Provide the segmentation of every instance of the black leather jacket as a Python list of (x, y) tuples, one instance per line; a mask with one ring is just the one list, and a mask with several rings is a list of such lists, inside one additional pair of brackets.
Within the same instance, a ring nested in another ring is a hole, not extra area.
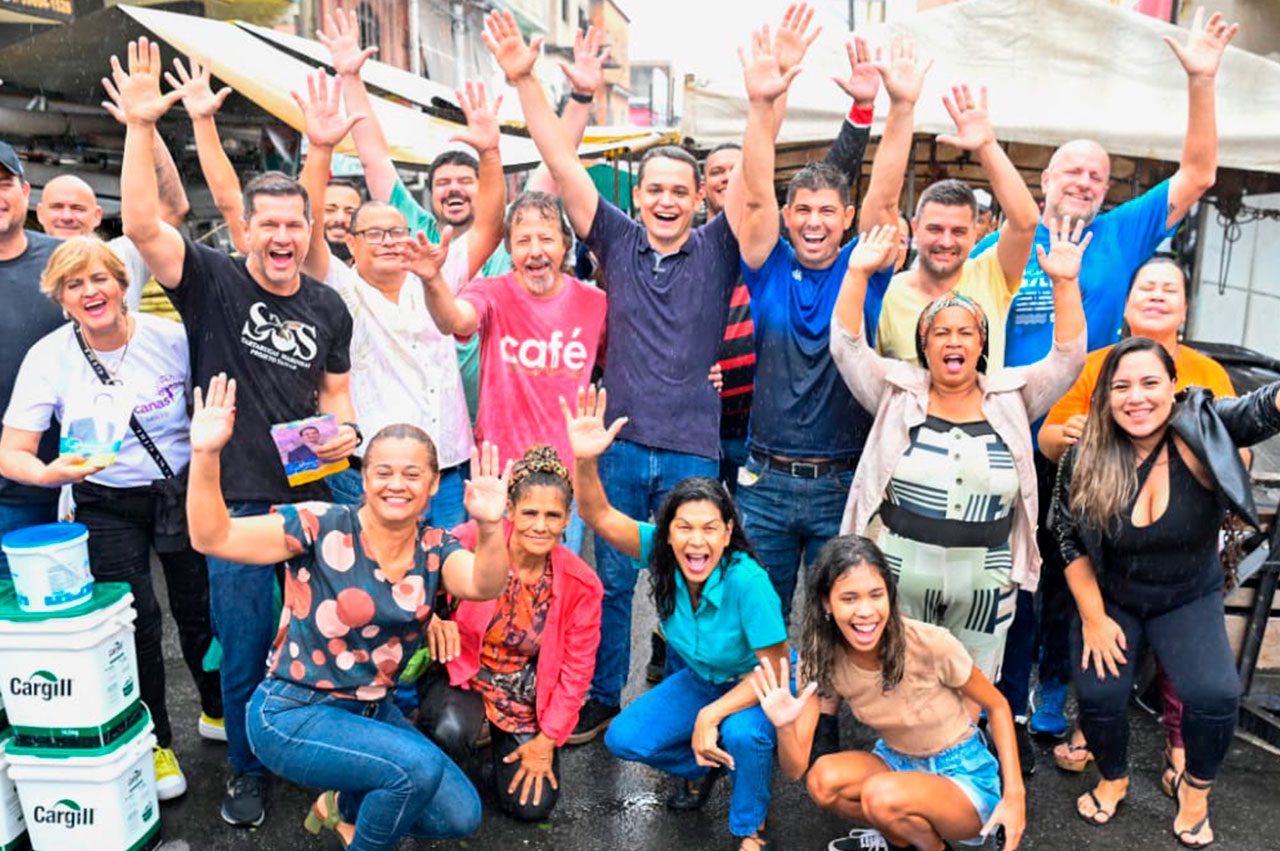
[[(1208, 473), (1223, 508), (1237, 515), (1256, 528), (1260, 525), (1249, 476), (1237, 449), (1253, 445), (1280, 433), (1280, 412), (1275, 405), (1280, 386), (1278, 380), (1239, 398), (1214, 399), (1210, 391), (1197, 387), (1188, 388), (1178, 395), (1170, 419), (1170, 426)], [(1048, 522), (1059, 547), (1065, 565), (1082, 556), (1088, 556), (1099, 574), (1103, 569), (1103, 530), (1076, 516), (1070, 509), (1069, 497), (1077, 447), (1073, 445), (1059, 465)]]

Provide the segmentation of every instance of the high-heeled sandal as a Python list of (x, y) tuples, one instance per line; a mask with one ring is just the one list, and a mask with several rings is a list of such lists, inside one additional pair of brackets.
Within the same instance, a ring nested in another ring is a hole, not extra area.
[(1053, 753), (1055, 763), (1059, 769), (1073, 773), (1081, 773), (1086, 771), (1095, 758), (1089, 749), (1087, 741), (1082, 743), (1075, 743), (1069, 739), (1055, 746)]
[[(333, 831), (333, 836), (337, 838), (339, 848), (347, 849), (348, 843), (337, 828), (342, 821), (338, 806), (338, 792), (334, 790), (327, 790), (320, 795), (312, 805), (304, 821), (304, 829), (314, 835), (319, 835), (322, 829), (328, 829)], [(319, 810), (323, 804), (324, 814)]]
[[(1202, 831), (1209, 826), (1209, 815), (1206, 807), (1206, 815), (1190, 828), (1179, 830), (1173, 827), (1173, 833), (1178, 842), (1184, 847), (1192, 849), (1203, 849), (1216, 842), (1216, 836), (1204, 841), (1196, 840)], [(1174, 785), (1175, 801), (1180, 788), (1184, 783), (1191, 788), (1204, 791), (1212, 790), (1213, 781), (1201, 781), (1189, 775), (1184, 771), (1177, 775)], [(1179, 811), (1182, 804), (1179, 800)]]
[(1160, 781), (1161, 790), (1165, 796), (1171, 799), (1176, 799), (1176, 786), (1180, 772), (1174, 766), (1172, 758), (1172, 746), (1166, 742), (1163, 755), (1162, 769)]

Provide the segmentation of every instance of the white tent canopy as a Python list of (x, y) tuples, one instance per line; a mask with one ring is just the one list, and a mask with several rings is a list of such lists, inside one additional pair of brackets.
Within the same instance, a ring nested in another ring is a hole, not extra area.
[[(917, 133), (950, 133), (954, 128), (940, 99), (952, 84), (987, 85), (996, 135), (1003, 141), (1056, 146), (1073, 138), (1092, 137), (1114, 154), (1177, 162), (1180, 156), (1186, 124), (1186, 76), (1171, 50), (1160, 39), (1166, 33), (1184, 41), (1187, 30), (1095, 0), (967, 0), (915, 16), (894, 27), (874, 26), (861, 33), (872, 47), (887, 47), (893, 32), (908, 32), (915, 38), (917, 55), (934, 63), (915, 113)], [(1217, 78), (1219, 161), (1223, 167), (1280, 173), (1280, 64), (1229, 47)], [(835, 36), (825, 36), (813, 46), (791, 91), (779, 142), (810, 142), (832, 139), (850, 104), (829, 78), (848, 75), (847, 59)], [(702, 147), (740, 139), (745, 123), (746, 105), (740, 73), (730, 74), (723, 66), (703, 87), (686, 83), (681, 131)], [(883, 115), (886, 96), (882, 91), (878, 112)]]

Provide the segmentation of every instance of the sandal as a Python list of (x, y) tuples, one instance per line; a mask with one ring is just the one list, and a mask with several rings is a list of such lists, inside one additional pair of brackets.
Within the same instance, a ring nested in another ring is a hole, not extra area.
[[(1119, 799), (1112, 810), (1105, 809), (1096, 795), (1094, 790), (1090, 790), (1084, 795), (1077, 799), (1077, 814), (1087, 822), (1096, 827), (1101, 827), (1110, 823), (1114, 818), (1125, 798)], [(1093, 813), (1087, 814), (1080, 808), (1080, 804), (1086, 797), (1091, 801), (1095, 809)]]
[[(329, 790), (322, 793), (313, 804), (304, 820), (304, 829), (314, 835), (319, 835), (323, 827), (331, 830), (338, 841), (338, 847), (344, 849), (349, 846), (337, 828), (342, 821), (338, 806), (338, 792), (334, 790)], [(320, 809), (323, 804), (323, 815)]]
[(725, 772), (724, 767), (718, 766), (709, 770), (701, 779), (692, 782), (681, 779), (676, 788), (668, 797), (666, 801), (666, 807), (674, 811), (689, 811), (700, 810), (705, 804), (715, 784)]
[(1081, 773), (1087, 770), (1089, 766), (1095, 759), (1086, 742), (1079, 743), (1070, 740), (1059, 743), (1052, 751), (1055, 763), (1059, 769), (1073, 773)]
[(1172, 747), (1166, 741), (1163, 757), (1160, 785), (1163, 794), (1167, 797), (1176, 800), (1176, 789), (1180, 774), (1173, 765), (1172, 758)]
[[(1192, 849), (1201, 849), (1213, 844), (1217, 838), (1212, 836), (1207, 840), (1198, 840), (1199, 835), (1209, 826), (1209, 816), (1207, 812), (1205, 816), (1194, 825), (1180, 831), (1174, 826), (1173, 831), (1174, 836), (1182, 846)], [(1176, 801), (1181, 787), (1184, 783), (1191, 788), (1206, 791), (1212, 789), (1213, 781), (1201, 781), (1188, 775), (1184, 772), (1178, 774), (1174, 784), (1174, 796)], [(1181, 809), (1181, 801), (1178, 808)]]
[(777, 848), (762, 828), (750, 836), (742, 837), (739, 839), (738, 851), (777, 851)]

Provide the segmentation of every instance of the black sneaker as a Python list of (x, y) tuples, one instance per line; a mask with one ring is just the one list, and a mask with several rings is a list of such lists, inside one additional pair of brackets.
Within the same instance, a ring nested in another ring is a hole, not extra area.
[(265, 821), (265, 779), (262, 775), (252, 774), (240, 774), (233, 776), (227, 785), (225, 795), (221, 805), (220, 813), (223, 820), (230, 825), (238, 827), (258, 827)]
[(650, 683), (659, 683), (664, 679), (667, 654), (665, 638), (655, 630), (651, 636), (651, 656), (646, 668), (646, 680)]
[(567, 740), (568, 745), (579, 745), (589, 742), (605, 731), (611, 722), (620, 713), (620, 707), (607, 705), (591, 698), (584, 704), (580, 713), (578, 723)]

